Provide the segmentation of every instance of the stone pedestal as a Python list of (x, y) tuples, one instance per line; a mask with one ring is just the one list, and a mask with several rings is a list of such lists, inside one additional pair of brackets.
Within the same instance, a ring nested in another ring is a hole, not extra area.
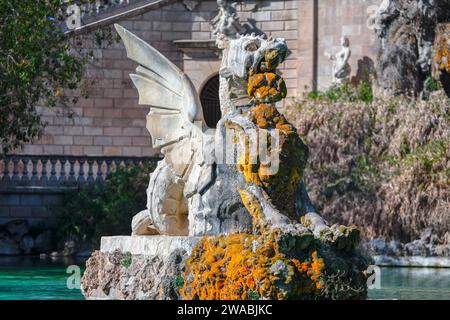
[(124, 253), (128, 252), (132, 255), (157, 256), (163, 258), (167, 258), (173, 251), (180, 250), (184, 250), (187, 254), (191, 253), (192, 249), (199, 241), (200, 237), (176, 236), (164, 236), (157, 235), (153, 236), (120, 236), (102, 237), (101, 241), (100, 252), (105, 253), (114, 253), (116, 250)]
[(320, 240), (304, 230), (271, 230), (258, 235), (244, 233), (205, 237), (159, 236), (119, 236), (102, 238), (100, 250), (93, 253), (87, 263), (81, 286), (84, 296), (89, 299), (152, 300), (207, 299), (364, 299), (367, 295), (365, 270), (369, 262), (356, 247), (358, 240), (357, 233), (351, 228), (341, 228), (341, 236), (331, 239), (324, 235)]
[(179, 288), (183, 285), (182, 281), (185, 261), (200, 238), (196, 237), (142, 236), (114, 236), (101, 238), (101, 249), (94, 252), (86, 264), (87, 268), (82, 280), (82, 292), (87, 299), (123, 299), (128, 300), (167, 299), (179, 299)]

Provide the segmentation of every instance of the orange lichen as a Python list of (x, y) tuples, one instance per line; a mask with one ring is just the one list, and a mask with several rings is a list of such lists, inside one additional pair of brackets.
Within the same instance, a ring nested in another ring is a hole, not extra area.
[(255, 74), (249, 78), (247, 88), (248, 95), (254, 97), (255, 101), (260, 102), (276, 102), (286, 97), (287, 89), (284, 80), (280, 77), (274, 73), (259, 73)]
[[(322, 286), (320, 276), (324, 267), (323, 259), (318, 257), (318, 252), (305, 250), (301, 258), (297, 256), (287, 256), (285, 251), (280, 249), (283, 237), (280, 230), (265, 228), (262, 208), (257, 198), (244, 188), (240, 193), (241, 200), (253, 220), (254, 234), (236, 234), (203, 238), (193, 250), (186, 264), (184, 286), (179, 290), (183, 299), (217, 299), (226, 300), (263, 298), (268, 299), (310, 298), (316, 297)], [(274, 204), (289, 215), (295, 216), (295, 190), (302, 176), (308, 154), (308, 150), (299, 137), (295, 129), (274, 106), (263, 102), (277, 102), (286, 96), (286, 89), (283, 79), (274, 73), (266, 73), (252, 74), (248, 82), (248, 94), (261, 103), (250, 110), (249, 118), (261, 130), (279, 130), (279, 167), (277, 172), (273, 173), (267, 170), (271, 164), (262, 164), (259, 159), (251, 159), (250, 151), (250, 137), (242, 128), (231, 122), (225, 122), (226, 127), (236, 129), (240, 133), (236, 137), (242, 142), (243, 150), (238, 162), (238, 168), (243, 174), (247, 182), (264, 188)], [(280, 58), (276, 51), (267, 51), (264, 69), (269, 72)], [(267, 137), (267, 151), (271, 153), (272, 139), (270, 133)]]
[(269, 128), (270, 130), (274, 128), (283, 131), (284, 134), (289, 135), (296, 133), (295, 129), (277, 109), (277, 108), (272, 105), (263, 103), (258, 105), (250, 110), (249, 116), (251, 121), (255, 123), (259, 128), (265, 129)]
[(260, 178), (259, 173), (259, 169), (260, 165), (257, 161), (257, 163), (252, 163), (252, 161), (250, 161), (250, 154), (248, 150), (248, 148), (246, 148), (241, 156), (238, 160), (238, 170), (243, 173), (244, 176), (247, 183), (252, 183), (259, 186), (263, 186), (263, 184)]
[(308, 258), (301, 261), (297, 258), (289, 258), (279, 250), (278, 241), (278, 231), (260, 235), (238, 234), (203, 238), (193, 251), (190, 258), (187, 262), (184, 285), (180, 290), (183, 299), (191, 299), (212, 300), (216, 299), (227, 300), (256, 299), (254, 298), (273, 299), (304, 298), (312, 298), (319, 292), (322, 286), (320, 278), (324, 265), (323, 259), (318, 257), (316, 250), (308, 253)]
[(436, 31), (436, 38), (434, 44), (433, 69), (434, 76), (436, 76), (438, 70), (443, 71), (450, 72), (450, 41), (448, 40), (450, 35), (450, 24), (443, 24), (439, 25)]
[[(258, 159), (251, 159), (249, 149), (249, 136), (244, 132), (240, 137), (244, 147), (238, 162), (238, 170), (242, 172), (247, 182), (264, 188), (274, 203), (278, 207), (292, 217), (295, 217), (295, 191), (302, 177), (308, 154), (307, 146), (302, 142), (295, 129), (277, 109), (274, 105), (266, 103), (259, 103), (248, 111), (248, 118), (261, 130), (267, 130), (267, 133), (278, 130), (279, 136), (279, 146), (273, 146), (271, 134), (266, 135), (266, 149), (272, 160), (267, 163), (263, 163)], [(266, 72), (251, 75), (248, 81), (248, 94), (254, 98), (256, 102), (277, 102), (286, 96), (286, 89), (283, 79), (274, 73)], [(272, 157), (276, 152), (277, 165), (275, 170)]]
[(249, 137), (245, 135), (240, 138), (243, 139), (244, 149), (238, 161), (238, 170), (242, 172), (247, 182), (264, 187), (274, 202), (276, 204), (288, 214), (295, 216), (295, 207), (294, 203), (295, 191), (302, 177), (308, 154), (308, 150), (305, 144), (302, 142), (295, 129), (273, 105), (267, 104), (259, 104), (251, 109), (249, 113), (250, 120), (256, 124), (260, 130), (270, 130), (277, 129), (279, 134), (279, 141), (278, 150), (272, 150), (272, 142), (270, 134), (266, 135), (267, 150), (270, 155), (277, 151), (278, 171), (270, 170), (270, 166), (274, 163), (262, 163), (257, 159), (250, 159), (249, 148)]
[(260, 204), (257, 200), (253, 194), (246, 190), (240, 190), (239, 193), (242, 201), (245, 207), (252, 217), (253, 225), (254, 230), (258, 230), (257, 229), (262, 227), (262, 219), (263, 215), (262, 208)]
[(265, 50), (264, 55), (264, 60), (261, 64), (261, 70), (265, 72), (272, 71), (284, 60), (285, 56), (286, 55), (281, 54), (278, 50), (274, 49), (268, 49), (270, 50)]

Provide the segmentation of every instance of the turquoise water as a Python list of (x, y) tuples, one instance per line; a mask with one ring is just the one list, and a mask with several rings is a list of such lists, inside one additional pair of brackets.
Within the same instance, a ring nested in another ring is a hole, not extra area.
[(369, 290), (369, 299), (388, 299), (411, 300), (450, 300), (450, 268), (380, 268), (381, 278), (380, 289), (375, 289)]
[[(67, 279), (72, 276), (66, 272), (68, 265), (78, 265), (84, 270), (85, 260), (41, 260), (37, 258), (10, 258), (0, 257), (0, 300), (76, 300), (84, 299), (79, 289), (67, 289)], [(369, 290), (369, 299), (443, 299), (450, 300), (450, 269), (414, 268), (380, 268), (380, 289)]]
[[(83, 297), (78, 287), (74, 289), (68, 289), (67, 284), (67, 280), (74, 273), (68, 274), (66, 271), (68, 266), (72, 265), (76, 265), (80, 267), (80, 271), (83, 272), (85, 264), (85, 260), (66, 259), (50, 260), (42, 260), (35, 258), (0, 257), (0, 300), (81, 300)], [(72, 281), (71, 284), (76, 283)]]

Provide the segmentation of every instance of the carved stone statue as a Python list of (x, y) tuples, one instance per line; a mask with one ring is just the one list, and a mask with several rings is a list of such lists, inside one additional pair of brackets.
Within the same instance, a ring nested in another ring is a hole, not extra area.
[[(308, 151), (294, 129), (276, 109), (273, 104), (286, 96), (286, 89), (283, 79), (274, 73), (275, 68), (284, 61), (289, 52), (284, 39), (247, 35), (234, 39), (225, 39), (222, 66), (220, 70), (220, 96), (222, 117), (215, 130), (209, 129), (205, 123), (199, 98), (188, 77), (155, 49), (120, 26), (115, 26), (124, 42), (129, 57), (140, 64), (131, 77), (139, 92), (140, 103), (151, 106), (147, 119), (147, 127), (152, 137), (154, 147), (160, 148), (165, 157), (150, 176), (147, 210), (137, 216), (140, 223), (134, 223), (135, 233), (197, 236), (223, 234), (233, 232), (251, 232), (254, 223), (242, 197), (243, 192), (260, 204), (262, 209), (261, 218), (265, 225), (292, 230), (305, 234), (333, 233), (315, 210), (309, 200), (302, 179)], [(258, 159), (248, 164), (250, 143), (258, 144), (251, 135), (255, 132), (263, 132), (268, 136), (279, 133), (281, 137), (271, 137), (269, 150), (281, 152), (276, 155), (277, 169), (270, 173), (270, 163), (263, 163)], [(342, 51), (335, 56), (337, 78), (342, 80), (346, 74), (349, 53), (348, 41), (344, 38)], [(227, 153), (235, 147), (238, 158), (234, 163)], [(308, 229), (299, 222), (300, 217), (312, 220)], [(234, 135), (233, 139), (229, 139), (230, 134)]]
[(216, 0), (219, 8), (219, 12), (211, 21), (212, 31), (215, 36), (219, 37), (228, 37), (235, 38), (239, 36), (244, 30), (243, 26), (240, 23), (236, 10), (236, 3), (230, 3), (226, 0)]
[(382, 2), (372, 15), (368, 18), (367, 24), (369, 28), (373, 30), (380, 36), (381, 36), (384, 29), (383, 26), (389, 18), (390, 17), (390, 13), (389, 11), (392, 5), (393, 0), (383, 0)]
[(332, 73), (332, 81), (333, 85), (338, 85), (348, 81), (349, 77), (351, 73), (351, 67), (348, 62), (350, 58), (351, 54), (350, 45), (349, 39), (344, 36), (341, 39), (341, 46), (342, 46), (340, 51), (334, 54), (332, 54), (326, 51), (324, 54), (333, 62)]
[[(128, 57), (139, 64), (132, 79), (139, 92), (140, 103), (151, 107), (146, 121), (155, 147), (160, 147), (164, 157), (150, 177), (147, 208), (133, 219), (133, 237), (116, 237), (102, 238), (102, 251), (94, 253), (87, 263), (82, 289), (86, 297), (144, 298), (157, 299), (246, 299), (256, 295), (264, 299), (327, 298), (330, 292), (321, 287), (331, 285), (330, 289), (339, 288), (337, 295), (342, 298), (364, 298), (366, 294), (366, 281), (364, 273), (367, 263), (356, 248), (360, 235), (356, 228), (336, 225), (330, 226), (316, 211), (310, 201), (303, 180), (309, 150), (295, 129), (277, 109), (275, 103), (285, 98), (287, 92), (284, 80), (276, 73), (276, 69), (286, 58), (289, 53), (285, 39), (246, 35), (233, 38), (223, 36), (221, 43), (224, 49), (220, 77), (220, 97), (222, 116), (215, 130), (207, 127), (203, 118), (202, 107), (196, 91), (187, 76), (154, 48), (120, 26), (115, 26), (125, 45)], [(120, 263), (124, 251), (133, 251), (132, 265), (124, 269)], [(183, 283), (179, 290), (172, 289), (176, 277), (182, 277)]]

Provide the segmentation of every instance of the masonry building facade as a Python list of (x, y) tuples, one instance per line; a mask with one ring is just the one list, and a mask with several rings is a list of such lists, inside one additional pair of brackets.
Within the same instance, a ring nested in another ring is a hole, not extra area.
[[(137, 65), (127, 58), (125, 48), (121, 42), (104, 49), (94, 48), (95, 60), (86, 67), (85, 78), (95, 82), (87, 87), (89, 98), (82, 98), (72, 107), (73, 117), (45, 108), (39, 108), (42, 118), (47, 124), (43, 137), (13, 154), (17, 157), (1, 167), (2, 177), (12, 181), (15, 173), (21, 172), (17, 180), (21, 180), (24, 172), (31, 177), (36, 173), (38, 181), (45, 174), (47, 181), (69, 181), (71, 177), (80, 174), (80, 162), (85, 180), (94, 178), (104, 169), (91, 169), (92, 162), (107, 167), (115, 156), (122, 160), (158, 156), (160, 151), (152, 148), (150, 136), (145, 126), (149, 106), (138, 105), (138, 94), (129, 77)], [(365, 22), (382, 0), (284, 0), (262, 1), (238, 1), (236, 8), (240, 22), (247, 31), (285, 38), (292, 53), (278, 69), (286, 82), (288, 91), (287, 103), (307, 90), (327, 88), (331, 82), (331, 63), (323, 54), (324, 50), (335, 50), (339, 48), (341, 35), (350, 39), (352, 76), (355, 81), (375, 62), (377, 49), (375, 35)], [(221, 58), (220, 52), (215, 46), (210, 21), (218, 14), (218, 5), (215, 0), (195, 1), (179, 0), (113, 1), (97, 1), (97, 6), (82, 18), (81, 27), (101, 21), (118, 23), (155, 47), (189, 76), (202, 99), (206, 121), (212, 128), (220, 116), (218, 101), (218, 76)], [(0, 203), (0, 220), (7, 220), (18, 216), (29, 217), (37, 214), (33, 207), (41, 208), (45, 202), (43, 197), (34, 197), (32, 201), (23, 196), (11, 198), (11, 189)], [(47, 202), (54, 203), (56, 198), (47, 198)], [(25, 164), (18, 157), (28, 157)], [(156, 4), (148, 10), (144, 6)], [(20, 170), (15, 167), (23, 164)]]

